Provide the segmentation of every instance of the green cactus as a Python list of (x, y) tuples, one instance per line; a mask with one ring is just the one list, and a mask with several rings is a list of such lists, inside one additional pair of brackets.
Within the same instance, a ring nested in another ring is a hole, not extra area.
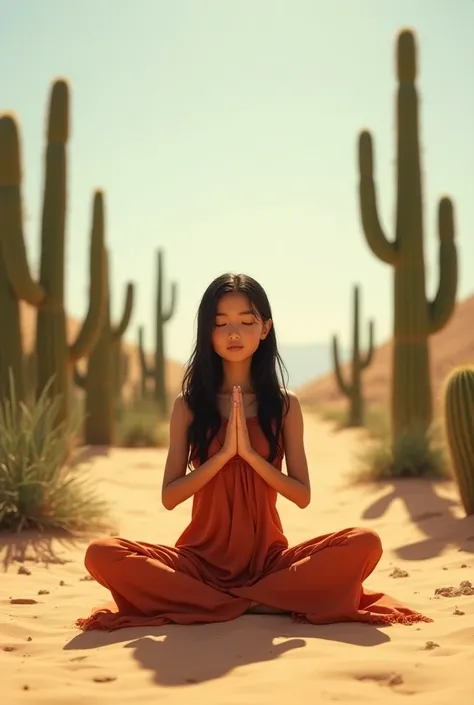
[(129, 324), (133, 310), (134, 288), (132, 283), (128, 283), (124, 307), (120, 322), (114, 327), (111, 322), (109, 278), (109, 269), (106, 255), (105, 275), (106, 283), (106, 311), (105, 316), (98, 339), (89, 356), (87, 364), (87, 373), (83, 376), (75, 366), (74, 373), (74, 382), (86, 391), (85, 410), (86, 414), (84, 434), (85, 444), (111, 446), (115, 440), (115, 422), (117, 393), (114, 364), (114, 360), (120, 347), (121, 339)]
[(336, 335), (333, 336), (332, 343), (334, 370), (338, 386), (340, 390), (350, 401), (348, 424), (349, 427), (357, 427), (362, 426), (364, 421), (362, 388), (361, 381), (361, 372), (368, 367), (372, 360), (374, 348), (374, 325), (372, 319), (369, 323), (369, 342), (366, 354), (363, 357), (360, 351), (360, 344), (359, 287), (355, 285), (353, 293), (354, 294), (353, 307), (353, 336), (352, 367), (351, 382), (346, 382), (343, 376), (340, 363), (338, 340)]
[(474, 367), (460, 367), (452, 371), (446, 381), (444, 393), (444, 418), (446, 439), (463, 506), (467, 515), (474, 515)]
[[(76, 339), (72, 344), (68, 345), (66, 333), (66, 318), (64, 308), (65, 232), (66, 198), (66, 145), (68, 137), (69, 107), (69, 89), (66, 81), (58, 80), (53, 85), (50, 100), (48, 124), (42, 223), (40, 279), (37, 283), (31, 276), (26, 256), (26, 250), (21, 225), (9, 230), (0, 229), (0, 246), (8, 278), (16, 296), (38, 309), (36, 340), (37, 384), (36, 393), (38, 397), (46, 387), (50, 395), (61, 397), (61, 405), (57, 418), (58, 424), (67, 418), (70, 377), (70, 372), (74, 363), (88, 354), (97, 339), (103, 315), (105, 300), (104, 279), (102, 194), (96, 191), (94, 199), (90, 255), (90, 295), (88, 312)], [(15, 122), (12, 126), (18, 146), (18, 132)]]
[[(15, 394), (17, 398), (25, 400), (25, 386), (21, 329), (20, 304), (8, 278), (4, 259), (0, 251), (0, 395), (0, 399), (10, 399), (10, 370), (13, 376)], [(6, 115), (0, 118), (0, 241), (6, 237), (11, 237), (22, 229), (20, 184), (21, 180), (20, 151), (14, 117)]]
[(406, 433), (416, 428), (425, 434), (432, 421), (432, 399), (428, 342), (429, 336), (443, 328), (451, 317), (455, 306), (457, 285), (457, 256), (454, 239), (453, 209), (450, 199), (444, 198), (440, 201), (438, 219), (440, 280), (434, 301), (427, 300), (425, 289), (425, 270), (423, 240), (422, 192), (418, 127), (418, 101), (416, 85), (416, 54), (415, 37), (411, 31), (405, 30), (399, 34), (397, 52), (399, 81), (397, 111), (398, 140), (397, 145), (397, 203), (395, 240), (389, 241), (383, 233), (378, 214), (373, 176), (373, 156), (371, 135), (366, 131), (362, 132), (359, 139), (360, 199), (362, 223), (367, 243), (377, 257), (394, 268), (394, 319), (391, 405), (392, 442), (396, 443)]
[(143, 384), (150, 377), (154, 379), (154, 396), (160, 413), (165, 417), (168, 411), (165, 371), (164, 325), (171, 319), (175, 312), (177, 293), (177, 287), (174, 281), (171, 286), (171, 299), (169, 307), (165, 312), (163, 298), (163, 255), (160, 249), (158, 255), (157, 292), (156, 321), (156, 331), (155, 364), (151, 368), (147, 363), (144, 350), (143, 337), (143, 328), (139, 329), (139, 351), (142, 370), (142, 374)]

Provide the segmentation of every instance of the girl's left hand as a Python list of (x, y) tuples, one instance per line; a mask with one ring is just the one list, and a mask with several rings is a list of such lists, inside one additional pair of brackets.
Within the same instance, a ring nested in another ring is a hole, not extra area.
[(248, 431), (247, 420), (246, 421), (244, 406), (242, 393), (240, 387), (238, 391), (239, 403), (237, 409), (237, 452), (240, 457), (245, 460), (249, 460), (254, 451), (251, 444)]

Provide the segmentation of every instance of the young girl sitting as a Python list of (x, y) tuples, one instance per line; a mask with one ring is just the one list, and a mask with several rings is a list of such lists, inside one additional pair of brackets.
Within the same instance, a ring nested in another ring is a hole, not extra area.
[[(250, 276), (225, 274), (213, 281), (204, 293), (198, 312), (197, 340), (183, 380), (183, 391), (175, 401), (170, 420), (170, 444), (162, 484), (162, 503), (169, 511), (193, 496), (192, 518), (173, 547), (113, 537), (95, 539), (86, 549), (85, 564), (91, 575), (111, 593), (114, 601), (110, 606), (95, 609), (90, 617), (76, 620), (82, 630), (161, 625), (169, 623), (190, 624), (231, 620), (249, 612), (291, 614), (295, 620), (319, 624), (351, 620), (386, 625), (397, 622), (405, 624), (431, 620), (381, 593), (370, 592), (361, 586), (382, 557), (380, 536), (368, 529), (349, 528), (313, 538), (289, 548), (276, 507), (278, 493), (303, 509), (310, 503), (310, 483), (303, 441), (303, 416), (297, 396), (285, 389), (276, 372), (282, 370), (269, 301), (262, 287)], [(280, 469), (285, 455), (288, 474)]]

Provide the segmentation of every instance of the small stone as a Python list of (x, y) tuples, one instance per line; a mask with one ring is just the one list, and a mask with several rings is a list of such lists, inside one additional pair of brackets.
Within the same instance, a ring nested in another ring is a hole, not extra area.
[(19, 573), (17, 574), (31, 575), (31, 571), (25, 566), (24, 565), (20, 565), (17, 572)]
[(389, 575), (389, 577), (396, 578), (401, 578), (408, 577), (409, 573), (405, 570), (395, 567), (393, 571)]
[(387, 681), (389, 686), (394, 686), (403, 684), (403, 679), (401, 675), (397, 673), (392, 673), (389, 677), (388, 681)]
[(37, 603), (39, 602), (32, 598), (11, 598), (10, 601), (11, 604), (39, 604)]
[(465, 615), (465, 612), (461, 610), (456, 606), (453, 612), (453, 615), (458, 615), (460, 616)]
[(105, 676), (107, 675), (101, 676), (97, 676), (93, 677), (93, 681), (95, 682), (102, 683), (111, 682), (116, 680), (118, 679), (114, 676)]
[(49, 591), (45, 589), (41, 589), (38, 591), (38, 595), (45, 595), (50, 594), (50, 591)]
[(424, 648), (426, 649), (424, 650), (432, 650), (439, 647), (439, 646), (440, 645), (435, 642), (430, 640), (428, 641), (427, 641)]
[(32, 641), (32, 637), (30, 636), (28, 636), (27, 639), (28, 642)]

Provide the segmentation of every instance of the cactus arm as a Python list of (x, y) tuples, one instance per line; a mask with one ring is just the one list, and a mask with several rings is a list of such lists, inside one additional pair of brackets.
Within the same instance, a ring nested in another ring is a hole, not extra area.
[(333, 336), (332, 341), (332, 346), (334, 367), (334, 371), (337, 383), (341, 393), (350, 398), (352, 393), (352, 387), (345, 381), (343, 377), (340, 363), (340, 359), (338, 341), (337, 336)]
[(365, 356), (361, 356), (361, 369), (367, 368), (371, 363), (373, 358), (374, 348), (374, 322), (371, 320), (369, 323), (369, 341), (367, 350)]
[(371, 137), (369, 132), (363, 131), (359, 138), (359, 170), (360, 174), (359, 193), (362, 224), (367, 243), (375, 255), (382, 261), (388, 264), (395, 265), (397, 258), (397, 252), (396, 243), (388, 240), (383, 232), (378, 215), (376, 194), (373, 176), (373, 154)]
[(92, 231), (90, 249), (90, 295), (88, 312), (75, 340), (69, 347), (69, 362), (75, 362), (88, 355), (95, 343), (100, 333), (100, 328), (105, 314), (107, 289), (105, 273), (107, 261), (104, 243), (103, 201), (101, 192), (96, 192), (94, 198)]
[(162, 312), (162, 322), (165, 323), (171, 319), (174, 314), (176, 308), (177, 298), (177, 286), (176, 282), (172, 282), (171, 287), (171, 298), (170, 305), (167, 312)]
[(20, 186), (21, 176), (21, 165), (20, 144), (17, 124), (13, 116), (6, 115), (0, 118), (0, 186), (2, 190), (3, 207), (2, 212), (6, 220), (0, 224), (0, 248), (2, 253), (7, 274), (10, 284), (17, 297), (36, 307), (43, 303), (46, 297), (46, 293), (42, 286), (32, 279), (27, 259), (22, 223)]
[(86, 374), (82, 374), (77, 367), (77, 365), (74, 365), (73, 370), (73, 379), (74, 383), (77, 387), (81, 389), (85, 389), (86, 387), (86, 382), (87, 376)]
[(124, 334), (130, 322), (133, 310), (134, 300), (134, 285), (130, 281), (127, 285), (125, 301), (122, 317), (118, 325), (112, 329), (112, 337), (114, 341), (118, 341)]
[(458, 268), (456, 246), (454, 240), (454, 223), (452, 202), (447, 198), (440, 200), (438, 212), (439, 250), (439, 286), (434, 300), (429, 303), (429, 314), (430, 334), (435, 333), (444, 327), (452, 315), (455, 307), (458, 277)]
[(143, 339), (144, 335), (143, 327), (140, 325), (138, 332), (138, 345), (139, 357), (142, 370), (143, 377), (152, 377), (154, 373), (152, 368), (148, 364), (146, 358)]

